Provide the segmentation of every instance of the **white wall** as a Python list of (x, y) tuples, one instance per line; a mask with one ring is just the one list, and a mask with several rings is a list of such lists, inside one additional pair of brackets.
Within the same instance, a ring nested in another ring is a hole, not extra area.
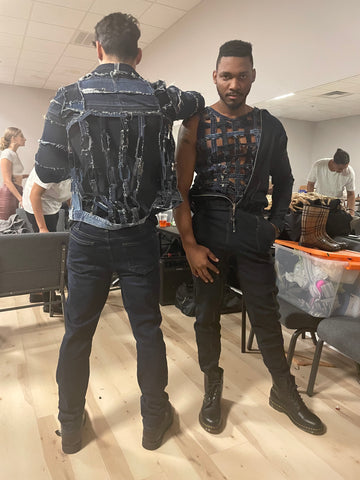
[(31, 169), (34, 163), (34, 158), (38, 148), (38, 140), (41, 136), (44, 123), (44, 115), (46, 114), (49, 104), (55, 93), (54, 91), (36, 88), (13, 86), (0, 84), (0, 136), (2, 136), (6, 128), (10, 126), (18, 127), (22, 130), (27, 141), (25, 147), (19, 148), (18, 153), (21, 160), (25, 168), (24, 172), (28, 173)]
[(360, 131), (360, 116), (352, 116), (337, 119), (318, 122), (309, 122), (283, 118), (280, 119), (288, 135), (288, 151), (293, 173), (295, 179), (294, 186), (294, 191), (298, 190), (299, 186), (307, 183), (307, 176), (313, 163), (320, 158), (332, 158), (337, 148), (341, 148), (348, 152), (350, 156), (350, 163), (355, 171), (356, 179), (356, 194), (360, 193), (360, 136), (356, 133)]
[[(217, 100), (217, 94), (211, 78), (219, 46), (227, 40), (239, 38), (253, 42), (255, 66), (257, 70), (257, 78), (249, 98), (251, 104), (291, 91), (296, 91), (333, 81), (360, 73), (360, 36), (358, 32), (358, 20), (360, 16), (360, 2), (356, 0), (343, 0), (340, 7), (329, 0), (303, 0), (299, 2), (292, 0), (254, 0), (250, 2), (231, 0), (222, 3), (217, 0), (205, 0), (144, 50), (143, 59), (137, 70), (145, 77), (151, 80), (161, 78), (170, 83), (175, 83), (185, 89), (197, 89), (203, 93), (208, 104)], [(359, 147), (357, 141), (358, 117), (350, 117), (355, 120), (342, 120), (341, 135), (336, 125), (338, 120), (328, 122), (328, 126), (314, 123), (282, 119), (289, 137), (289, 154), (295, 178), (295, 188), (304, 183), (312, 162), (323, 156), (331, 156), (338, 146), (348, 147), (352, 165), (357, 172), (356, 164)], [(0, 136), (6, 127), (12, 125), (21, 128), (28, 140), (26, 147), (18, 151), (27, 171), (32, 167), (43, 125), (43, 117), (55, 92), (41, 89), (0, 85)], [(357, 176), (360, 184), (360, 169)]]
[[(214, 0), (205, 0), (144, 50), (143, 60), (138, 67), (139, 72), (150, 80), (162, 79), (169, 83), (174, 83), (184, 89), (194, 89), (200, 91), (205, 97), (207, 104), (217, 101), (217, 93), (211, 79), (219, 47), (225, 40), (240, 39), (252, 42), (257, 77), (249, 97), (249, 105), (281, 94), (297, 91), (360, 74), (360, 36), (358, 32), (358, 20), (360, 16), (360, 0), (344, 0), (338, 5), (328, 0), (303, 0), (299, 2), (292, 0), (254, 0), (247, 2), (236, 0), (228, 0), (224, 3)], [(336, 127), (338, 120), (330, 121), (329, 126), (318, 123), (282, 119), (289, 138), (289, 154), (295, 179), (294, 190), (306, 182), (307, 175), (314, 160), (326, 156), (331, 156), (341, 144), (346, 151), (346, 144), (352, 160), (351, 165), (356, 169), (356, 155), (360, 151), (356, 142), (358, 125), (349, 121), (347, 129), (345, 120), (340, 119), (342, 127)], [(360, 185), (360, 166), (357, 177)]]
[(140, 73), (150, 80), (162, 79), (186, 89), (196, 89), (203, 93), (208, 103), (216, 101), (216, 91), (211, 79), (219, 47), (223, 42), (236, 38), (252, 42), (254, 49), (254, 60), (258, 75), (249, 98), (250, 103), (262, 101), (284, 93), (301, 90), (340, 79), (360, 73), (360, 38), (359, 31), (360, 2), (356, 0), (344, 0), (339, 4), (326, 0), (304, 0), (300, 2), (293, 0), (253, 0), (249, 2), (238, 0), (228, 0), (224, 3), (217, 0), (205, 0), (144, 50), (143, 59), (138, 68)]
[(294, 178), (294, 185), (293, 190), (298, 191), (300, 185), (303, 185), (307, 183), (306, 179), (312, 163), (312, 156), (314, 136), (314, 130), (316, 123), (307, 121), (302, 121), (284, 118), (280, 118), (281, 121), (287, 133), (288, 139), (288, 152)]

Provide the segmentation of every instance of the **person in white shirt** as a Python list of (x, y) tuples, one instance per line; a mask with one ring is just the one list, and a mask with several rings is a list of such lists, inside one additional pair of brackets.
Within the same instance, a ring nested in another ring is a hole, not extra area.
[(41, 181), (37, 175), (34, 167), (31, 171), (25, 185), (23, 195), (23, 207), (35, 233), (36, 232), (45, 233), (50, 231), (56, 231), (59, 213), (63, 203), (68, 201), (71, 197), (71, 178), (58, 183), (45, 183)]
[[(71, 193), (71, 180), (67, 179), (59, 183), (46, 183), (42, 182), (37, 175), (34, 167), (31, 171), (25, 184), (22, 199), (23, 207), (34, 231), (42, 233), (55, 232), (58, 222), (59, 212), (64, 202), (70, 201)], [(49, 302), (50, 298), (50, 291), (35, 293), (31, 293), (29, 300), (31, 303), (38, 302)], [(62, 308), (60, 304), (53, 304), (53, 313), (62, 313)], [(49, 312), (49, 305), (45, 304), (43, 308), (44, 312)], [(54, 294), (52, 300), (58, 300), (58, 297)]]
[(20, 129), (16, 127), (8, 127), (5, 131), (3, 136), (0, 141), (1, 158), (0, 161), (0, 219), (7, 220), (11, 215), (15, 213), (18, 206), (22, 201), (22, 182), (28, 175), (23, 175), (24, 167), (17, 153), (18, 148), (25, 145), (26, 139)]
[(318, 160), (314, 163), (307, 179), (307, 192), (313, 192), (315, 187), (317, 192), (322, 195), (338, 198), (342, 198), (344, 187), (347, 193), (347, 209), (351, 215), (355, 215), (355, 173), (353, 169), (349, 164), (350, 160), (349, 154), (342, 149), (338, 148), (333, 158), (326, 158)]

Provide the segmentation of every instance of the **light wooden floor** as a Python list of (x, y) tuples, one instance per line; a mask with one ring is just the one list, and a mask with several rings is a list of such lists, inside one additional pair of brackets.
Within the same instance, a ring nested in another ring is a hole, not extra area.
[[(315, 388), (317, 393), (313, 398), (302, 395), (307, 403), (328, 425), (328, 433), (320, 438), (298, 430), (286, 417), (268, 406), (270, 380), (259, 353), (240, 353), (240, 314), (224, 315), (222, 319), (222, 365), (225, 371), (224, 406), (227, 417), (226, 429), (218, 436), (208, 434), (199, 426), (197, 418), (202, 399), (202, 375), (199, 371), (193, 329), (193, 319), (182, 315), (174, 306), (163, 307), (163, 330), (167, 346), (169, 370), (169, 394), (177, 413), (176, 421), (162, 447), (153, 453), (141, 448), (141, 423), (139, 411), (139, 395), (135, 370), (135, 346), (121, 302), (120, 291), (114, 291), (110, 295), (94, 339), (91, 363), (91, 376), (87, 399), (87, 408), (90, 419), (84, 431), (85, 446), (78, 454), (67, 456), (62, 453), (59, 438), (53, 433), (57, 428), (57, 390), (55, 372), (59, 345), (63, 334), (63, 324), (59, 316), (51, 318), (38, 307), (1, 313), (0, 330), (0, 480), (109, 480), (226, 480), (279, 480), (284, 479), (331, 480), (360, 478), (360, 411), (359, 407), (360, 385), (357, 380), (353, 363), (325, 347), (322, 358), (334, 367), (320, 367)], [(310, 367), (303, 366), (293, 369), (301, 390), (305, 389)], [(309, 358), (313, 348), (310, 340), (300, 340), (296, 353)], [(23, 303), (26, 297), (0, 299), (0, 307)], [(285, 339), (287, 344), (290, 336), (285, 332)]]

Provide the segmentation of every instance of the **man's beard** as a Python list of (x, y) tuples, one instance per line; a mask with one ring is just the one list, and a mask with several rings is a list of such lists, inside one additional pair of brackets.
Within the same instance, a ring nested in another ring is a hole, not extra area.
[(220, 98), (225, 105), (231, 110), (236, 110), (240, 107), (245, 103), (245, 98), (242, 94), (238, 95), (238, 99), (234, 101), (235, 100), (229, 100), (228, 96), (221, 93), (220, 93), (218, 89), (218, 93)]

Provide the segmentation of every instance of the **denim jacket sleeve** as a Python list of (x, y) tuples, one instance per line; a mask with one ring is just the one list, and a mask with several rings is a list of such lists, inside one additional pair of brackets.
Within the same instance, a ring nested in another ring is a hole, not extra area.
[(44, 127), (41, 139), (40, 139), (38, 151), (35, 158), (35, 166), (36, 172), (41, 181), (45, 183), (58, 183), (70, 177), (68, 157), (68, 147), (66, 127), (65, 121), (63, 113), (63, 109), (65, 102), (65, 91), (62, 87), (50, 103), (48, 111), (46, 115)]
[(288, 210), (291, 201), (292, 189), (294, 180), (287, 152), (287, 136), (281, 124), (281, 133), (277, 140), (277, 145), (274, 151), (274, 155), (270, 172), (272, 179), (273, 186), (272, 201), (272, 208), (268, 219), (281, 230), (283, 226), (284, 218)]
[(199, 93), (195, 91), (183, 91), (175, 86), (166, 87), (166, 85), (163, 81), (159, 81), (152, 84), (155, 94), (158, 99), (161, 108), (165, 115), (173, 121), (177, 120), (181, 120), (192, 116), (204, 109), (205, 103), (203, 96)]

